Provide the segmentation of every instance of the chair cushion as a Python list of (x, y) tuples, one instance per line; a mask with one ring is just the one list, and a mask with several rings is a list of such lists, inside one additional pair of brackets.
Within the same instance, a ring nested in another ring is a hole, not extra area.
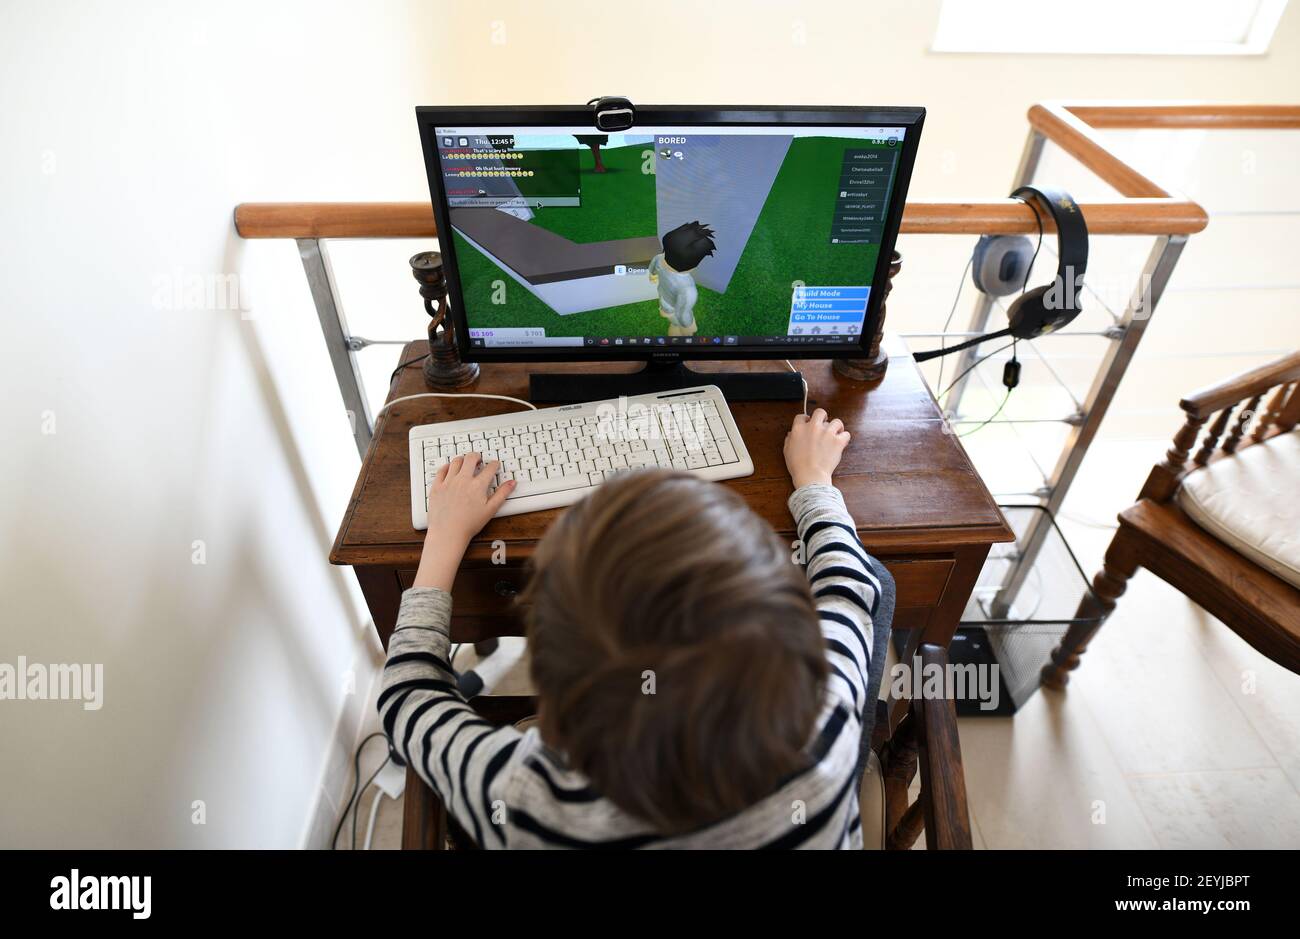
[(1186, 475), (1176, 497), (1181, 508), (1197, 525), (1261, 567), (1300, 589), (1300, 432), (1299, 428), (1244, 448), (1231, 457), (1221, 458)]

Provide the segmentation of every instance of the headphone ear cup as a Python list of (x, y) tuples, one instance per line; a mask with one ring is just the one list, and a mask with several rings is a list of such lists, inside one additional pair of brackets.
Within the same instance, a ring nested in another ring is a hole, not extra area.
[(1013, 337), (1020, 339), (1030, 339), (1042, 334), (1043, 329), (1054, 316), (1045, 308), (1044, 297), (1051, 285), (1043, 285), (1028, 290), (1014, 301), (1008, 309), (1009, 326)]
[(980, 237), (972, 257), (972, 279), (976, 288), (987, 295), (998, 297), (1007, 296), (1022, 289), (1034, 249), (1032, 243), (1027, 236), (986, 236)]

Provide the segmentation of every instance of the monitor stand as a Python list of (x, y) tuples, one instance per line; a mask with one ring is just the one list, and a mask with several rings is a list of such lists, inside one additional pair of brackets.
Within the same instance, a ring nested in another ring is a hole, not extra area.
[(640, 371), (629, 373), (531, 373), (529, 399), (534, 402), (570, 403), (591, 401), (646, 394), (704, 385), (717, 385), (728, 401), (759, 400), (802, 400), (804, 392), (801, 373), (789, 371), (753, 372), (698, 372), (688, 368), (680, 358), (665, 360), (652, 360)]

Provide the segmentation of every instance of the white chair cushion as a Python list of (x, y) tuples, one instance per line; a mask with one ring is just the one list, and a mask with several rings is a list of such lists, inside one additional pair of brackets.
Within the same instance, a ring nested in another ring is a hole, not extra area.
[(1201, 528), (1273, 574), (1300, 589), (1300, 427), (1292, 431), (1244, 448), (1232, 457), (1220, 459), (1185, 476), (1176, 498), (1183, 511)]

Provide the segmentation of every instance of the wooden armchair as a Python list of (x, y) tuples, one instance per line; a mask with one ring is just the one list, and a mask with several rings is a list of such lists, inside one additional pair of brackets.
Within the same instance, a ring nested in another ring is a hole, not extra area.
[[(1145, 567), (1216, 616), (1259, 651), (1290, 670), (1300, 672), (1300, 573), (1295, 549), (1300, 532), (1294, 513), (1300, 482), (1300, 351), (1190, 395), (1179, 403), (1187, 418), (1162, 462), (1153, 468), (1136, 503), (1119, 514), (1119, 527), (1105, 555), (1104, 568), (1093, 580), (1095, 597), (1086, 597), (1078, 613), (1097, 625), (1071, 627), (1041, 672), (1044, 685), (1063, 688), (1101, 622), (1113, 609), (1138, 567)], [(1194, 456), (1190, 456), (1209, 418), (1215, 417)]]
[[(879, 700), (862, 807), (863, 836), (866, 847), (909, 849), (924, 829), (927, 849), (971, 849), (972, 843), (954, 702), (946, 700), (913, 701), (892, 734), (887, 701)], [(432, 790), (408, 766), (406, 782), (402, 849), (475, 849), (475, 841), (450, 818)], [(533, 696), (478, 696), (470, 702), (485, 719), (498, 723), (514, 723), (536, 713)], [(945, 668), (948, 659), (944, 649), (925, 643), (917, 652), (923, 668)], [(909, 804), (909, 787), (919, 768), (922, 787), (917, 801)]]

